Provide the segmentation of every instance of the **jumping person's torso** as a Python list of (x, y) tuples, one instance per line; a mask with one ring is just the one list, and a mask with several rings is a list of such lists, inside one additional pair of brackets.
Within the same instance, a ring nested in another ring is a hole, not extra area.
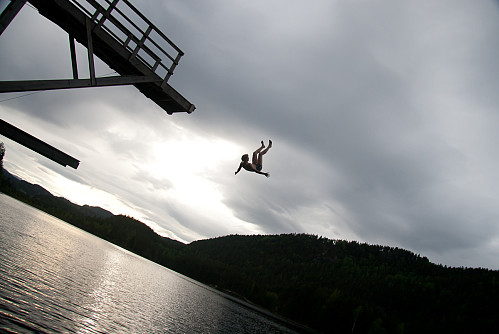
[(262, 169), (262, 165), (259, 164), (245, 163), (243, 161), (242, 166), (245, 170), (252, 172), (259, 171), (263, 170)]
[(256, 168), (256, 166), (251, 163), (248, 162), (244, 163), (243, 161), (242, 166), (243, 168), (248, 171), (254, 171)]

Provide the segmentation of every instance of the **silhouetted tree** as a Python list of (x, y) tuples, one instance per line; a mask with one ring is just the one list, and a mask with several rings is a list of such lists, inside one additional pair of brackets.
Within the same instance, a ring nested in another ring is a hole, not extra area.
[(5, 153), (5, 146), (3, 142), (0, 142), (0, 177), (3, 173), (3, 160)]

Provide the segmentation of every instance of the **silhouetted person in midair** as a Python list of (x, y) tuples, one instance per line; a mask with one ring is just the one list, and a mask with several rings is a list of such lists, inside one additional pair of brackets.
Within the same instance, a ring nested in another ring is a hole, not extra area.
[(272, 142), (270, 139), (268, 146), (266, 149), (263, 141), (261, 141), (261, 147), (254, 151), (252, 157), (252, 161), (250, 164), (248, 154), (244, 154), (241, 158), (241, 162), (235, 174), (236, 174), (243, 168), (249, 172), (253, 172), (270, 177), (270, 174), (267, 172), (262, 172), (263, 164), (263, 155), (266, 154), (268, 150), (272, 147)]

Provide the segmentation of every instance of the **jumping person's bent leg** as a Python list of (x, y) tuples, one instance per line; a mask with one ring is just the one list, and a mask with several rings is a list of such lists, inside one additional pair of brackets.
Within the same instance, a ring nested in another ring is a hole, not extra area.
[(255, 151), (253, 152), (252, 159), (252, 163), (255, 164), (259, 163), (259, 154), (263, 148), (266, 148), (262, 140), (261, 144), (262, 146)]
[[(258, 160), (257, 158), (258, 164), (263, 165), (263, 155), (267, 153), (268, 151), (272, 146), (272, 142), (273, 141), (269, 140), (269, 146), (264, 150), (259, 153), (261, 154), (258, 154)], [(263, 142), (262, 140), (262, 144), (263, 146)], [(263, 147), (259, 149), (261, 150)]]

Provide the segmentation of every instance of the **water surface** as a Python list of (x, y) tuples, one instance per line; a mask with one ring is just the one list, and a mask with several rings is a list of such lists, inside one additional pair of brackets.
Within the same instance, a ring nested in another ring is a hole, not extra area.
[(230, 300), (203, 285), (116, 246), (49, 215), (0, 193), (0, 330), (25, 333), (33, 332), (52, 333), (66, 332), (75, 333), (297, 333), (291, 329), (269, 317)]

